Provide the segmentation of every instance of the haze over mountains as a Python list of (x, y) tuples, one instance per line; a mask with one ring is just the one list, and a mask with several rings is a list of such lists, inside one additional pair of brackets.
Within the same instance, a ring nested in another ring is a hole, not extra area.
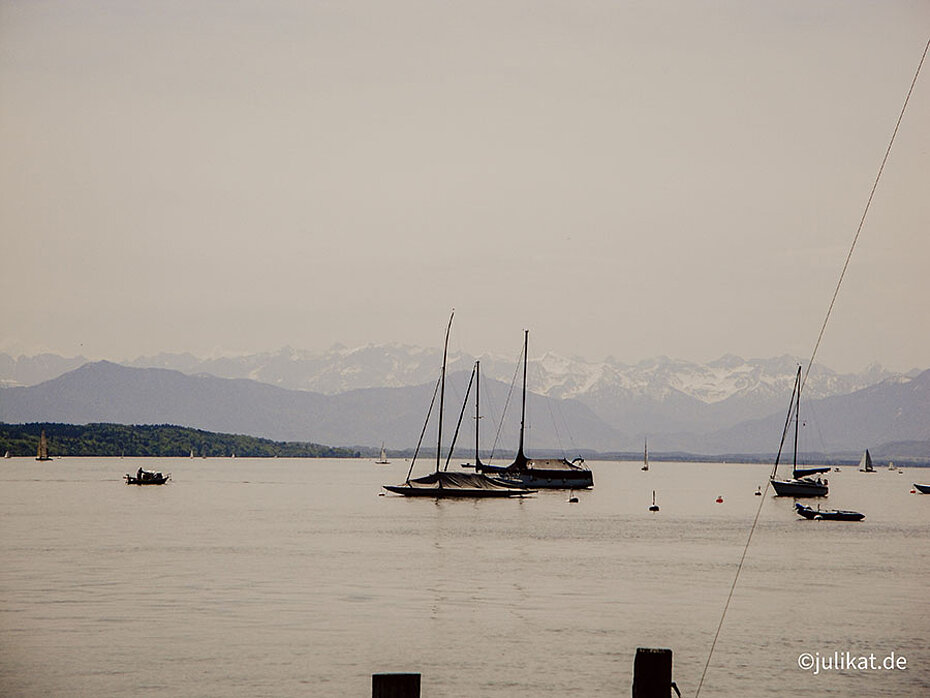
[[(0, 391), (0, 419), (7, 422), (26, 421), (166, 423), (287, 440), (306, 440), (338, 446), (378, 445), (382, 440), (395, 448), (415, 446), (441, 361), (439, 350), (390, 345), (312, 353), (288, 349), (272, 353), (204, 360), (187, 354), (165, 354), (137, 359), (125, 366), (50, 355), (16, 358), (0, 354), (0, 381), (19, 386)], [(651, 449), (700, 453), (766, 453), (775, 451), (798, 361), (790, 357), (748, 361), (730, 355), (705, 365), (662, 358), (629, 366), (612, 360), (594, 363), (547, 354), (529, 360), (528, 445), (554, 452), (637, 450), (648, 433)], [(874, 365), (860, 374), (839, 374), (816, 365), (806, 386), (801, 413), (810, 429), (803, 440), (810, 451), (847, 452), (892, 441), (930, 440), (930, 374), (895, 375)], [(518, 359), (482, 356), (482, 448), (490, 448), (499, 429), (498, 449), (514, 449), (519, 415), (519, 385), (513, 387)], [(455, 353), (450, 360), (448, 423), (455, 424), (474, 357)], [(472, 408), (468, 408), (458, 443), (473, 443)], [(498, 426), (509, 395), (507, 421)]]

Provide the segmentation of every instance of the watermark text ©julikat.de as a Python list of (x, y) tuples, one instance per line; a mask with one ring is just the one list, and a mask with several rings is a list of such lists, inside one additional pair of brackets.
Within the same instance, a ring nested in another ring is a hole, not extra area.
[(872, 653), (863, 655), (836, 651), (832, 653), (808, 652), (801, 653), (798, 657), (797, 662), (799, 668), (805, 671), (810, 671), (816, 676), (823, 671), (866, 671), (907, 670), (907, 658), (894, 652), (884, 656)]

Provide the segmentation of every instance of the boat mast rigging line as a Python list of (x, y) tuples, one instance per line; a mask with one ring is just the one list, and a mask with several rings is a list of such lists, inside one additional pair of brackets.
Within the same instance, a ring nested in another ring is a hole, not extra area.
[(462, 401), (462, 406), (456, 427), (443, 469), (443, 471), (447, 471), (452, 457), (467, 406), (467, 401), (471, 391), (471, 388), (475, 378), (475, 369), (474, 367), (466, 391), (465, 396)]
[(419, 452), (427, 427), (439, 388), (441, 378), (437, 380), (431, 400), (426, 418), (413, 456), (410, 465), (405, 482), (409, 483), (411, 474)]
[(498, 426), (489, 457), (489, 461), (493, 459), (500, 437), (503, 425), (515, 387), (523, 354), (522, 347), (521, 352), (518, 356), (511, 384), (501, 415)]
[(444, 344), (442, 369), (440, 381), (440, 395), (438, 421), (437, 438), (436, 473), (440, 471), (442, 441), (442, 434), (443, 414), (445, 386), (445, 374), (447, 361), (449, 337), (454, 316), (454, 307), (453, 309), (446, 330)]
[[(928, 39), (917, 67), (874, 181), (855, 234), (838, 280), (803, 378), (796, 379), (796, 395), (792, 396), (799, 401), (801, 391), (805, 384), (823, 337), (847, 269), (869, 211), (873, 199), (897, 135), (913, 91), (930, 48), (930, 39)], [(735, 576), (727, 597), (718, 626), (716, 630), (705, 666), (695, 693), (695, 698), (699, 698), (702, 687), (732, 598), (755, 530), (767, 497), (763, 496), (758, 507), (736, 570)], [(782, 444), (787, 433), (791, 409), (782, 437)], [(767, 493), (771, 483), (767, 483), (764, 493)]]
[(930, 39), (928, 39), (900, 112), (870, 192), (854, 237), (838, 280), (819, 334), (812, 353), (801, 385), (802, 389), (805, 384), (821, 342), (846, 272), (873, 200), (877, 188), (897, 135), (901, 123), (928, 52), (930, 48)]

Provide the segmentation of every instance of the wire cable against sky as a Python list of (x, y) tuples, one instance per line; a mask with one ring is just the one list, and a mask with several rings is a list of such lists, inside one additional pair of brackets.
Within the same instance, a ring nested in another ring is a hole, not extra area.
[[(910, 99), (927, 55), (930, 50), (930, 39), (928, 39), (902, 107), (889, 142), (877, 173), (861, 218), (838, 280), (801, 384), (798, 388), (799, 393), (805, 384), (823, 337), (846, 272), (863, 227), (880, 180), (897, 135)], [(751, 527), (715, 634), (708, 657), (695, 694), (695, 698), (699, 697), (717, 642), (747, 554), (750, 543), (764, 505), (770, 482), (766, 487)]]
[(930, 40), (928, 40), (908, 91), (883, 158), (880, 165), (853, 240), (845, 261), (812, 353), (802, 383), (802, 391), (810, 371), (821, 342), (853, 253), (863, 227), (880, 180), (891, 151), (906, 110), (930, 46)]

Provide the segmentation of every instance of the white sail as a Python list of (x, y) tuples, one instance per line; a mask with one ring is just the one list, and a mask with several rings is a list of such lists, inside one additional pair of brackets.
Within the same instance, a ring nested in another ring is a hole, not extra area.
[(868, 449), (866, 449), (860, 461), (860, 465), (859, 470), (863, 472), (874, 472), (873, 463)]

